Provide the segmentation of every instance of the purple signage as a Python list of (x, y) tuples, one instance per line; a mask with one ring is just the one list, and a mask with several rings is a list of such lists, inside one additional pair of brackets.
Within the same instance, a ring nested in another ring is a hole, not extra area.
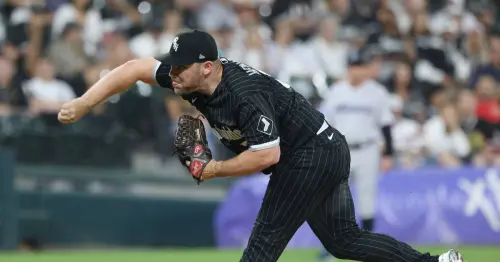
[[(379, 188), (375, 231), (388, 234), (400, 240), (414, 244), (500, 244), (500, 169), (496, 168), (488, 169), (465, 168), (454, 170), (431, 169), (414, 171), (396, 171), (382, 176), (379, 183)], [(221, 203), (214, 220), (214, 227), (217, 245), (221, 248), (235, 248), (245, 246), (265, 192), (269, 177), (262, 174), (241, 179), (230, 189), (225, 200)], [(317, 248), (322, 245), (305, 222), (289, 244), (287, 248)], [(356, 196), (356, 189), (352, 188), (353, 195)]]

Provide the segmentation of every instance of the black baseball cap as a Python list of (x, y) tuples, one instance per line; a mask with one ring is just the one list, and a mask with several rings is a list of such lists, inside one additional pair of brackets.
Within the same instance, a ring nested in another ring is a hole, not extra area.
[(181, 33), (176, 35), (170, 48), (169, 53), (159, 59), (162, 62), (168, 65), (174, 65), (178, 66), (183, 65), (188, 65), (194, 63), (199, 63), (207, 61), (215, 61), (218, 57), (218, 48), (215, 39), (208, 33), (197, 29)]

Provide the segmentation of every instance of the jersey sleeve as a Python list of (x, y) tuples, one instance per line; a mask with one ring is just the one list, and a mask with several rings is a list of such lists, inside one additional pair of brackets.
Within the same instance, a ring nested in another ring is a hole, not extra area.
[(153, 78), (158, 84), (161, 87), (173, 89), (172, 82), (172, 81), (169, 75), (170, 70), (171, 66), (164, 63), (163, 63), (157, 59), (158, 60), (156, 65), (152, 73), (153, 74)]
[(256, 151), (278, 146), (280, 142), (279, 132), (275, 116), (275, 111), (274, 106), (268, 94), (262, 94), (258, 93), (241, 100), (239, 104), (239, 121), (242, 132), (247, 141), (250, 151)]

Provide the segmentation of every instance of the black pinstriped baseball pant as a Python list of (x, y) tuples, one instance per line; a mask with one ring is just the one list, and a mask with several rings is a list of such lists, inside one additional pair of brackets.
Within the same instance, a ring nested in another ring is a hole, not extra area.
[[(307, 221), (313, 231), (328, 251), (337, 258), (369, 262), (415, 262), (420, 261), (437, 262), (439, 257), (421, 253), (406, 244), (398, 241), (391, 237), (362, 230), (356, 224), (354, 205), (348, 183), (348, 179), (350, 167), (350, 154), (344, 137), (329, 127), (327, 131), (317, 136), (307, 145), (299, 149), (291, 156), (283, 158), (277, 166), (276, 172), (271, 176), (264, 199), (247, 246), (240, 261), (245, 262), (270, 262), (277, 261), (290, 240), (301, 225)], [(331, 141), (327, 139), (327, 134), (335, 133), (335, 137)]]

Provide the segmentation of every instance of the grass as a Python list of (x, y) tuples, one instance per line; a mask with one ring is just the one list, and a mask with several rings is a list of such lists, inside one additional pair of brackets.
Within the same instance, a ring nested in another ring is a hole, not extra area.
[[(216, 262), (232, 262), (239, 261), (242, 251), (226, 251), (195, 249), (179, 249), (169, 250), (95, 250), (47, 251), (36, 253), (22, 252), (0, 253), (0, 261), (11, 262), (170, 262), (195, 262), (199, 261)], [(459, 248), (467, 262), (495, 262), (500, 261), (500, 246), (482, 247), (484, 246), (468, 246)], [(318, 251), (316, 250), (289, 250), (284, 253), (279, 261), (288, 262), (314, 262)], [(431, 248), (420, 248), (421, 251), (431, 252), (431, 254), (440, 254), (449, 248), (443, 248), (433, 247)]]

